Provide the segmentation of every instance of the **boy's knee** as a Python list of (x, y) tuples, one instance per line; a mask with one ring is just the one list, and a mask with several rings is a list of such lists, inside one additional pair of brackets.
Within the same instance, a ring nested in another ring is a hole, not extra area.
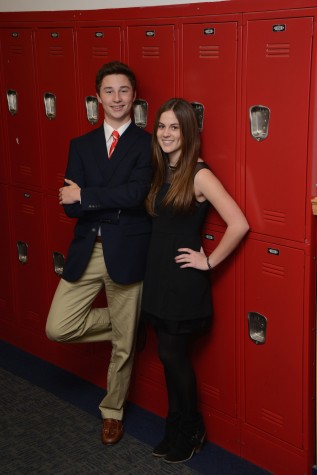
[(56, 327), (47, 322), (45, 331), (46, 333), (47, 338), (52, 341), (61, 341), (61, 336)]

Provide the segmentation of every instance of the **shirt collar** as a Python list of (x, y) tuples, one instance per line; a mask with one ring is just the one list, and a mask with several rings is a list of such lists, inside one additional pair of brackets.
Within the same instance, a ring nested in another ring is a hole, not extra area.
[(104, 127), (106, 142), (108, 142), (111, 137), (113, 130), (117, 130), (120, 136), (122, 135), (132, 122), (131, 119), (130, 120), (121, 126), (117, 129), (115, 129), (107, 123), (104, 120)]

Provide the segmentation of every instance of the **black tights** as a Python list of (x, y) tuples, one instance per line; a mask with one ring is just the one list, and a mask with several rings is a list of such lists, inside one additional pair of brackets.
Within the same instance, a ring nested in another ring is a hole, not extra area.
[(158, 330), (157, 334), (158, 338), (158, 355), (164, 367), (165, 378), (167, 387), (168, 399), (169, 413), (181, 413), (186, 416), (190, 416), (197, 413), (197, 398), (196, 377), (190, 359), (189, 351), (194, 337), (190, 334), (169, 334), (162, 331)]

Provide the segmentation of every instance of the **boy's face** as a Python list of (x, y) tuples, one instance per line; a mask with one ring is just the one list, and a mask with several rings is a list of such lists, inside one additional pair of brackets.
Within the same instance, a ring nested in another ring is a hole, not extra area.
[(102, 81), (99, 93), (97, 97), (103, 107), (105, 116), (105, 121), (114, 128), (117, 129), (129, 120), (131, 113), (132, 106), (136, 96), (136, 94), (132, 87), (128, 77), (122, 74), (112, 74), (104, 77)]

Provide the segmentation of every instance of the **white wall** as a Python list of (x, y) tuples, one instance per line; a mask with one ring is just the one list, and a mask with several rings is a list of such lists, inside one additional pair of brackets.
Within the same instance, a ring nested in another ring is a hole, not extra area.
[(210, 3), (216, 1), (228, 1), (226, 0), (210, 0), (209, 2), (205, 2), (201, 0), (192, 0), (188, 1), (184, 0), (66, 0), (0, 0), (0, 12), (36, 11), (48, 11), (71, 10), (89, 10), (115, 8), (139, 7), (163, 5), (188, 4), (193, 3)]

